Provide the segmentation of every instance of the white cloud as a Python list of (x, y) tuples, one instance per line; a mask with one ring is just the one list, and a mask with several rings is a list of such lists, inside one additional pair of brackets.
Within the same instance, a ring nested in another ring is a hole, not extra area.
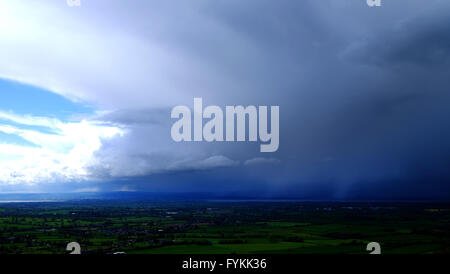
[(239, 162), (230, 159), (222, 155), (215, 155), (217, 156), (212, 156), (205, 159), (197, 160), (185, 160), (176, 162), (172, 164), (169, 168), (171, 170), (184, 170), (188, 169), (197, 170), (202, 170), (216, 168), (227, 167), (238, 166)]
[[(108, 125), (92, 120), (84, 120), (77, 122), (64, 122), (52, 118), (18, 115), (11, 112), (4, 116), (0, 111), (0, 117), (7, 121), (12, 121), (19, 125), (0, 125), (0, 132), (16, 135), (34, 144), (34, 146), (0, 143), (0, 185), (36, 185), (42, 183), (56, 183), (101, 180), (114, 178), (144, 176), (151, 174), (189, 170), (205, 170), (238, 166), (239, 162), (222, 155), (204, 156), (202, 151), (185, 149), (184, 152), (166, 149), (170, 146), (170, 138), (159, 140), (153, 146), (151, 142), (137, 143), (133, 141), (140, 139), (135, 136), (140, 130)], [(23, 129), (20, 125), (46, 125), (53, 133), (42, 133), (37, 130)], [(149, 137), (149, 141), (154, 137), (162, 136), (157, 124), (154, 128), (150, 128), (151, 134), (141, 133)], [(125, 185), (120, 191), (134, 191)], [(85, 188), (79, 192), (87, 192)]]
[(34, 184), (42, 182), (74, 181), (89, 180), (89, 174), (86, 167), (93, 161), (94, 152), (100, 149), (102, 145), (102, 141), (118, 136), (124, 135), (125, 131), (117, 127), (102, 125), (97, 122), (84, 120), (77, 122), (73, 122), (65, 123), (55, 119), (48, 119), (43, 117), (24, 116), (8, 113), (9, 120), (26, 125), (46, 125), (51, 127), (55, 134), (49, 133), (43, 133), (35, 130), (23, 129), (16, 126), (6, 125), (0, 125), (0, 132), (17, 135), (30, 142), (36, 145), (36, 147), (24, 146), (13, 144), (4, 143), (0, 144), (0, 184)]
[(269, 158), (257, 157), (245, 161), (244, 164), (244, 165), (248, 166), (249, 165), (253, 165), (270, 164), (279, 164), (280, 162), (281, 161), (275, 158)]
[[(182, 150), (173, 149), (174, 144), (168, 134), (165, 139), (164, 131), (168, 132), (167, 125), (159, 124), (145, 125), (141, 127), (122, 126), (115, 123), (107, 123), (94, 120), (84, 120), (77, 122), (63, 122), (57, 119), (27, 115), (19, 115), (11, 112), (7, 113), (0, 111), (0, 119), (7, 122), (14, 122), (15, 124), (0, 124), (0, 132), (16, 135), (35, 145), (31, 146), (6, 143), (0, 143), (0, 185), (36, 185), (42, 183), (92, 181), (99, 181), (116, 178), (144, 176), (154, 174), (187, 170), (205, 170), (238, 166), (239, 162), (222, 155), (205, 156), (203, 150), (189, 149), (188, 145)], [(51, 133), (43, 133), (38, 130), (21, 128), (22, 125), (31, 126), (46, 126)], [(133, 191), (125, 187), (119, 191)]]
[(93, 187), (89, 188), (84, 188), (78, 189), (72, 192), (79, 193), (83, 193), (94, 192), (98, 192), (101, 190), (97, 187)]
[(37, 117), (29, 115), (17, 115), (13, 113), (0, 110), (0, 119), (7, 120), (24, 125), (39, 126), (54, 128), (58, 128), (61, 124), (61, 122), (57, 119), (50, 118), (44, 117)]

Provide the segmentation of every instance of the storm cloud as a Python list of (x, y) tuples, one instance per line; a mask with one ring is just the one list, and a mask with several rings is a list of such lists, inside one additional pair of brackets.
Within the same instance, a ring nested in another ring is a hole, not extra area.
[[(0, 59), (0, 76), (44, 88), (78, 102), (93, 105), (98, 111), (89, 120), (120, 128), (125, 135), (104, 140), (86, 167), (91, 180), (102, 190), (130, 189), (142, 191), (211, 191), (322, 198), (374, 198), (433, 197), (448, 198), (450, 191), (450, 127), (449, 123), (450, 83), (450, 3), (436, 0), (384, 1), (382, 7), (368, 8), (365, 0), (287, 1), (194, 1), (174, 3), (155, 1), (82, 0), (81, 8), (68, 8), (64, 1), (2, 1), (0, 23)], [(174, 143), (170, 137), (170, 109), (179, 104), (193, 107), (193, 97), (202, 97), (205, 105), (280, 105), (280, 147), (276, 153), (260, 154), (257, 143)]]

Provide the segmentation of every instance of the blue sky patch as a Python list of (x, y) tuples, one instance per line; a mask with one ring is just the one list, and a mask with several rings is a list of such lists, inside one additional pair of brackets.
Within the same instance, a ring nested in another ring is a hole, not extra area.
[(79, 103), (75, 103), (67, 99), (62, 96), (46, 90), (37, 87), (3, 79), (0, 78), (0, 110), (7, 111), (11, 111), (17, 114), (25, 114), (29, 115), (56, 118), (62, 121), (70, 120), (71, 117), (76, 115), (91, 114), (93, 113), (93, 109), (88, 106)]

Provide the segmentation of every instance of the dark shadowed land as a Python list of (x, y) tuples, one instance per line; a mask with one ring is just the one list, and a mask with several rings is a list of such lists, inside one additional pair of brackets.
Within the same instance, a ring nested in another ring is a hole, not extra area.
[(367, 253), (366, 248), (368, 242), (379, 242), (383, 253), (406, 253), (411, 254), (450, 253), (450, 203), (410, 202), (327, 202), (240, 200), (171, 199), (163, 197), (142, 200), (103, 198), (96, 194), (77, 200), (69, 194), (35, 195), (2, 195), (0, 206), (0, 253), (41, 253), (64, 254), (67, 243), (74, 241), (81, 243), (82, 253), (106, 253), (123, 252), (128, 253), (205, 254), (231, 253), (240, 254), (341, 253)]

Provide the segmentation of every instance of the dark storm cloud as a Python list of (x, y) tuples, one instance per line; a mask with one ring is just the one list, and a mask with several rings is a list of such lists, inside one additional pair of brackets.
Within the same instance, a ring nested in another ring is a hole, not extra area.
[[(161, 139), (158, 148), (166, 146), (168, 152), (179, 146), (181, 151), (187, 151), (195, 157), (185, 168), (193, 170), (191, 164), (214, 155), (220, 155), (231, 161), (239, 161), (243, 166), (197, 173), (179, 173), (184, 169), (165, 170), (167, 175), (149, 175), (134, 183), (134, 188), (154, 190), (214, 190), (226, 192), (255, 192), (265, 196), (293, 194), (302, 197), (353, 198), (364, 197), (389, 198), (446, 196), (450, 187), (450, 177), (446, 167), (450, 165), (450, 131), (447, 119), (449, 114), (448, 45), (448, 4), (438, 12), (439, 4), (433, 9), (420, 12), (416, 9), (402, 10), (402, 6), (389, 6), (374, 15), (362, 4), (347, 5), (328, 2), (303, 2), (283, 1), (276, 5), (268, 1), (260, 1), (257, 13), (253, 4), (245, 2), (209, 2), (197, 9), (202, 14), (206, 14), (224, 29), (233, 34), (234, 39), (219, 45), (221, 32), (207, 38), (199, 35), (203, 30), (190, 29), (166, 41), (179, 43), (182, 51), (196, 57), (235, 81), (236, 85), (223, 87), (212, 83), (215, 93), (204, 95), (208, 103), (221, 105), (232, 104), (256, 104), (281, 105), (280, 150), (261, 162), (278, 162), (271, 166), (251, 166), (243, 164), (261, 156), (252, 146), (235, 144), (174, 144)], [(147, 166), (159, 166), (154, 162), (170, 166), (171, 161), (158, 156), (147, 162)], [(122, 113), (125, 124), (142, 114)], [(146, 132), (141, 138), (153, 139)], [(169, 121), (161, 135), (171, 126)], [(397, 17), (388, 13), (398, 12)]]
[(362, 62), (388, 67), (395, 65), (413, 65), (420, 66), (428, 70), (432, 70), (437, 68), (448, 70), (448, 63), (450, 60), (450, 20), (445, 12), (441, 11), (436, 14), (430, 14), (405, 21), (400, 24), (379, 37), (374, 37), (359, 44), (356, 43), (350, 53), (350, 57), (358, 59)]

